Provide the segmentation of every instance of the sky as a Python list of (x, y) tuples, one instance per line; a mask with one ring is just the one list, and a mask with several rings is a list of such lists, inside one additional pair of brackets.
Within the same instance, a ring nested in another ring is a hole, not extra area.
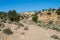
[(44, 9), (52, 8), (56, 8), (56, 10), (59, 6), (60, 8), (60, 0), (0, 0), (0, 11), (7, 12), (10, 10), (16, 10), (18, 12), (31, 11), (38, 11)]

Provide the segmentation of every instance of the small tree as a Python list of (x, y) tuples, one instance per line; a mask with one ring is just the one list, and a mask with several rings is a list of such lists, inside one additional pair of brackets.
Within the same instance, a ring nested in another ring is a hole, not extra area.
[(14, 10), (11, 11), (11, 9), (8, 13), (8, 17), (10, 21), (11, 19), (12, 23), (13, 21), (18, 22), (20, 19), (20, 14), (19, 14)]
[(12, 23), (15, 19), (16, 15), (17, 14), (15, 10), (9, 10), (8, 13), (8, 17), (10, 21), (11, 19)]
[(56, 12), (59, 16), (60, 14), (60, 7), (59, 7)]

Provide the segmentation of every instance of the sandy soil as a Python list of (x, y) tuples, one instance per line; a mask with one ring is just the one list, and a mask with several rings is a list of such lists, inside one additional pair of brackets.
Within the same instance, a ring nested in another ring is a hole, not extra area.
[[(36, 26), (38, 25), (32, 25), (34, 24), (29, 25), (25, 23), (26, 26), (24, 27), (21, 27), (17, 29), (14, 29), (18, 27), (17, 26), (13, 24), (9, 24), (7, 23), (5, 24), (7, 28), (9, 25), (9, 29), (10, 27), (13, 32), (13, 34), (12, 35), (8, 35), (4, 34), (1, 30), (0, 35), (0, 40), (56, 40), (52, 38), (51, 39), (51, 35), (55, 34), (59, 36), (60, 38), (60, 32), (54, 31), (56, 30), (47, 29), (47, 30), (42, 27)], [(28, 30), (24, 30), (25, 27), (29, 27), (28, 28)]]

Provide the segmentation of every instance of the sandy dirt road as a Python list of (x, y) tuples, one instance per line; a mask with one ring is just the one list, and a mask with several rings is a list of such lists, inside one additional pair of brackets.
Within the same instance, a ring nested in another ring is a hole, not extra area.
[(10, 26), (13, 32), (13, 34), (11, 35), (7, 35), (2, 32), (0, 32), (0, 40), (56, 40), (52, 38), (51, 39), (51, 35), (55, 34), (59, 36), (60, 38), (60, 32), (56, 32), (55, 30), (47, 29), (47, 30), (42, 27), (40, 27), (36, 25), (30, 24), (32, 25), (25, 25), (28, 26), (28, 30), (24, 30), (24, 27), (21, 27), (16, 30), (14, 29), (18, 26), (11, 24), (13, 25), (9, 24), (6, 24), (6, 26)]

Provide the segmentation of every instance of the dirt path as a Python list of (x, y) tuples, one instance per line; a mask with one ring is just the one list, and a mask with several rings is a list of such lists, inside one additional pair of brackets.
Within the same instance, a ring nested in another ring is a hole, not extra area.
[(20, 27), (20, 28), (16, 30), (15, 31), (14, 26), (17, 27), (14, 25), (10, 25), (6, 24), (9, 26), (11, 26), (11, 28), (12, 28), (14, 32), (13, 35), (10, 35), (8, 36), (0, 32), (0, 40), (56, 40), (52, 38), (51, 39), (51, 35), (55, 34), (59, 36), (60, 36), (60, 32), (57, 32), (53, 30), (49, 29), (47, 30), (43, 28), (32, 24), (30, 25), (26, 24), (27, 27), (28, 25), (28, 30), (24, 30), (24, 27)]

